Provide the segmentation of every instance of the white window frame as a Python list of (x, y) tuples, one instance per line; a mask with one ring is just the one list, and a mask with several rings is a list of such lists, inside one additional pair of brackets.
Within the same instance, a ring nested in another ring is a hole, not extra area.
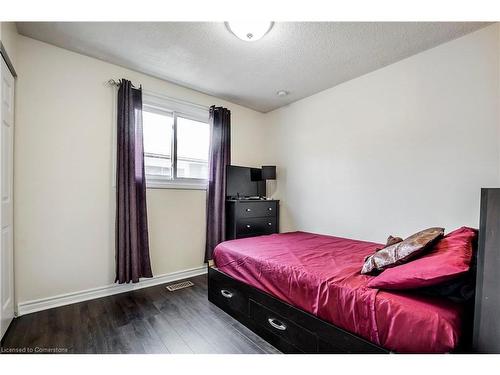
[(186, 102), (156, 94), (147, 92), (143, 92), (143, 110), (168, 115), (173, 117), (172, 140), (171, 152), (172, 174), (172, 178), (155, 178), (146, 176), (146, 187), (156, 189), (156, 188), (179, 189), (206, 190), (208, 182), (206, 179), (183, 178), (177, 177), (177, 118), (180, 117), (201, 122), (208, 123), (209, 115), (209, 108), (197, 104)]

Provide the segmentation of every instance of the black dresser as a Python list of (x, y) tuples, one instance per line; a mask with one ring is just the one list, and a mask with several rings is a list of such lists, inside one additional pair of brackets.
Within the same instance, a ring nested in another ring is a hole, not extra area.
[(226, 240), (278, 233), (279, 233), (279, 200), (226, 200)]

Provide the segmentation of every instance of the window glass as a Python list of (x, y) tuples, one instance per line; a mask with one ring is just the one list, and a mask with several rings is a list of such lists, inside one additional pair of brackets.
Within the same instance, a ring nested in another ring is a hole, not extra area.
[(184, 178), (207, 179), (208, 175), (208, 162), (209, 140), (209, 125), (206, 123), (185, 118), (178, 116), (177, 119), (177, 178)]
[(173, 116), (166, 114), (160, 114), (156, 112), (150, 112), (143, 109), (143, 127), (144, 149), (144, 155), (145, 171), (146, 175), (155, 178), (172, 178), (172, 163), (171, 159), (172, 155), (171, 148), (172, 150), (173, 122)]

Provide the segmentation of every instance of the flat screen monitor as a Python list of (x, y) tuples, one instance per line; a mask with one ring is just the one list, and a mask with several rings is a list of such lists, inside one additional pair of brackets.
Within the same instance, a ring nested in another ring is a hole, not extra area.
[(252, 197), (265, 196), (266, 192), (266, 186), (265, 181), (262, 180), (261, 175), (261, 168), (255, 168), (235, 166), (227, 166), (227, 173), (226, 196), (233, 198), (240, 197), (238, 198)]

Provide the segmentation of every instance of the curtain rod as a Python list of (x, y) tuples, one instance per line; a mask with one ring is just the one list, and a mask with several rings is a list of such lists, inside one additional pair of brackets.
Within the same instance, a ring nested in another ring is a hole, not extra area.
[(113, 79), (109, 79), (107, 82), (108, 84), (112, 86), (117, 86), (117, 88), (120, 84), (120, 82)]
[[(200, 108), (201, 109), (206, 110), (208, 111), (210, 107), (191, 102), (167, 96), (163, 94), (158, 93), (142, 89), (145, 94), (161, 98), (182, 104), (184, 104)], [(114, 79), (110, 79), (106, 82), (112, 86), (118, 87), (120, 86), (120, 82), (118, 79), (118, 81)]]

